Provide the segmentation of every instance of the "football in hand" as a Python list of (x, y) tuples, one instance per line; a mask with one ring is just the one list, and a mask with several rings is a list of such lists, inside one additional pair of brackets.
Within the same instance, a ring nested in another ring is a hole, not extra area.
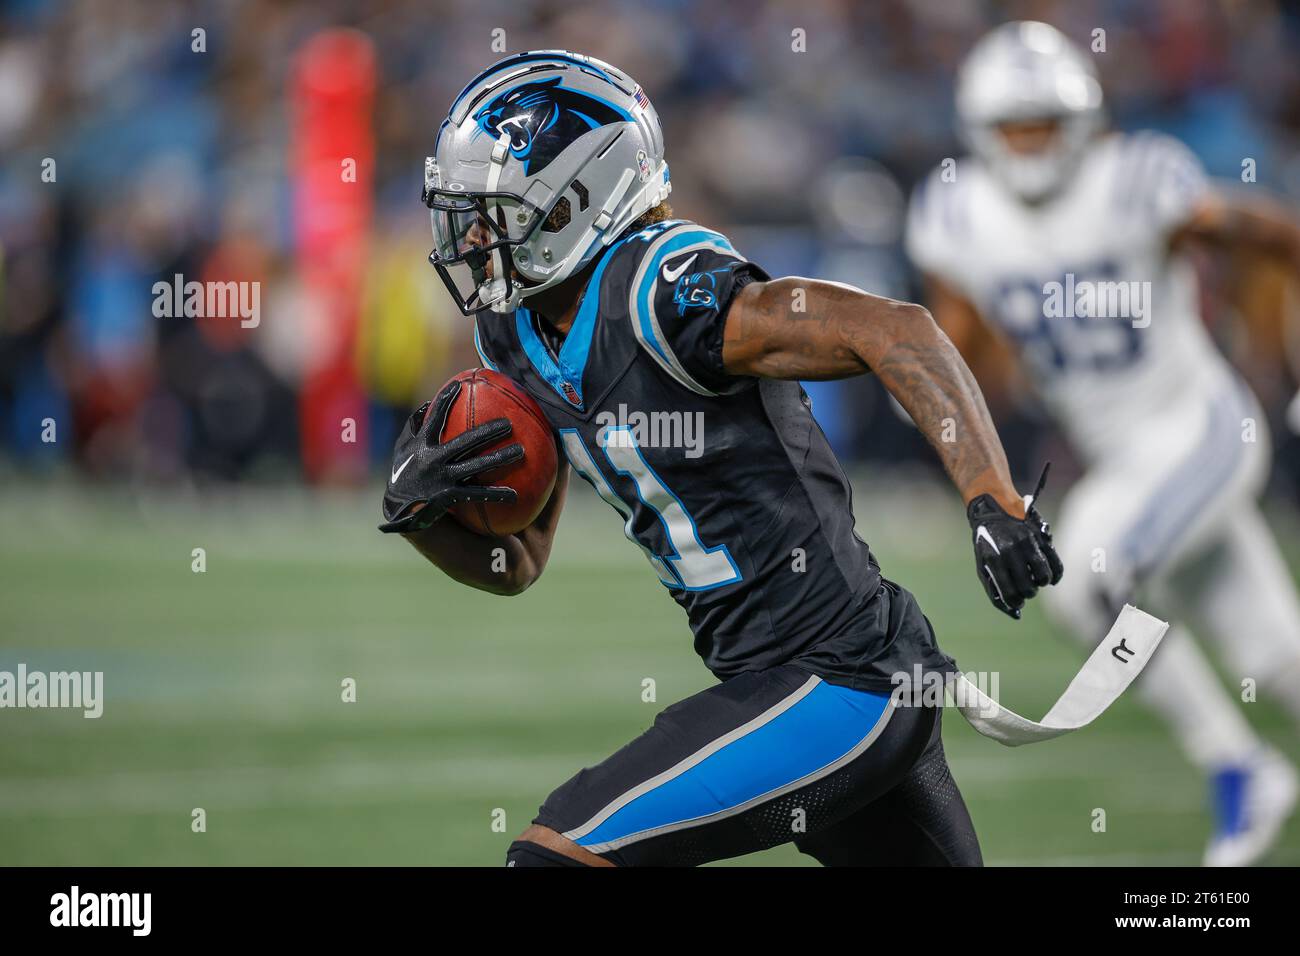
[(469, 457), (476, 457), (515, 443), (521, 444), (524, 458), (505, 466), (480, 473), (465, 479), (464, 484), (488, 486), (497, 485), (513, 488), (518, 498), (514, 503), (462, 502), (448, 512), (458, 523), (478, 534), (496, 536), (515, 533), (524, 529), (536, 519), (550, 498), (557, 477), (558, 457), (552, 430), (543, 411), (536, 401), (506, 376), (488, 369), (478, 368), (459, 373), (453, 380), (461, 382), (461, 390), (450, 408), (439, 441), (445, 442), (478, 425), (503, 417), (511, 422), (512, 432), (504, 438), (474, 450)]

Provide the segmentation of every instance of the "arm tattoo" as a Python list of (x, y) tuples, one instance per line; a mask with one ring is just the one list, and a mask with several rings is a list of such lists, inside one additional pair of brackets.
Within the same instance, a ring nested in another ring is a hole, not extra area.
[(907, 411), (918, 428), (933, 446), (955, 486), (970, 498), (969, 489), (1009, 484), (1008, 468), (1004, 453), (980, 391), (971, 372), (941, 332), (932, 342), (898, 342), (877, 363), (876, 372), (882, 383)]
[[(951, 341), (920, 306), (870, 295), (850, 287), (804, 279), (782, 279), (746, 287), (730, 308), (724, 341), (724, 362), (731, 373), (782, 379), (827, 380), (874, 372), (930, 441), (965, 501), (987, 491), (1007, 508), (1020, 501), (1011, 484), (1005, 455), (976, 381)], [(795, 293), (803, 292), (805, 311), (791, 308)]]

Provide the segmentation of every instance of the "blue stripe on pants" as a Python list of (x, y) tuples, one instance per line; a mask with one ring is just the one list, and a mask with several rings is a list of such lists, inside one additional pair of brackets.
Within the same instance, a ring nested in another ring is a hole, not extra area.
[(884, 725), (890, 705), (890, 695), (857, 691), (819, 681), (813, 689), (776, 716), (697, 761), (666, 780), (620, 807), (575, 842), (587, 848), (632, 842), (630, 838), (686, 822), (728, 814), (765, 795), (787, 791), (804, 778), (818, 779), (865, 748)]

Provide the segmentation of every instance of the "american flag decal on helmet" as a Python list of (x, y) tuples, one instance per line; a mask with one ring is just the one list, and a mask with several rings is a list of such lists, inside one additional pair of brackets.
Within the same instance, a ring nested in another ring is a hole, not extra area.
[(650, 109), (650, 102), (648, 98), (644, 93), (641, 87), (638, 85), (635, 89), (633, 95), (635, 100), (640, 107), (644, 109)]

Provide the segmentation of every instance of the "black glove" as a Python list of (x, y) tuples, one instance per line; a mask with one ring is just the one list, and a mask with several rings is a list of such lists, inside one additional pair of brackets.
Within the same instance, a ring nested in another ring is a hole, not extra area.
[(967, 513), (972, 530), (977, 572), (989, 598), (998, 609), (1018, 620), (1025, 601), (1034, 596), (1040, 587), (1058, 583), (1063, 573), (1062, 563), (1053, 546), (1049, 526), (1033, 505), (1041, 491), (1048, 471), (1045, 466), (1024, 519), (1012, 518), (989, 494), (979, 495), (968, 504)]
[[(450, 409), (461, 388), (460, 381), (452, 381), (431, 402), (426, 402), (413, 412), (396, 442), (389, 483), (383, 501), (383, 512), (386, 522), (378, 527), (384, 533), (407, 533), (425, 529), (442, 517), (452, 506), (465, 501), (502, 502), (513, 503), (516, 499), (515, 490), (502, 486), (465, 485), (460, 482), (474, 475), (515, 462), (523, 457), (523, 447), (517, 443), (474, 458), (466, 457), (473, 451), (509, 435), (513, 429), (508, 418), (498, 418), (472, 428), (444, 443), (439, 442)], [(432, 403), (432, 412), (425, 416)]]

